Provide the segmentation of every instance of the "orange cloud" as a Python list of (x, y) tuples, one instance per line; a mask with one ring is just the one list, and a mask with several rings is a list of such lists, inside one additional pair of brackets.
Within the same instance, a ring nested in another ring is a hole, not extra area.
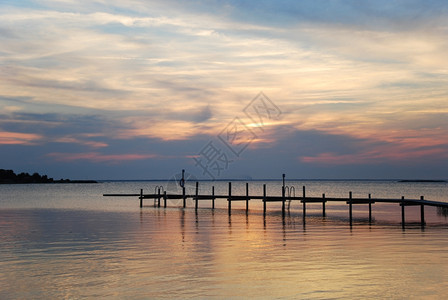
[(366, 160), (366, 157), (359, 156), (360, 155), (340, 155), (332, 153), (322, 153), (316, 156), (304, 156), (300, 158), (301, 161), (307, 163), (317, 163), (322, 164), (339, 165), (343, 165), (349, 163), (359, 163)]
[[(198, 125), (193, 122), (187, 121), (180, 121), (172, 120), (168, 121), (152, 120), (148, 127), (148, 120), (135, 119), (128, 121), (133, 124), (134, 129), (124, 129), (114, 133), (114, 138), (130, 139), (128, 138), (140, 137), (157, 138), (165, 141), (174, 140), (187, 140), (197, 134), (214, 134), (214, 132), (210, 125)], [(216, 130), (214, 131), (218, 132), (220, 131)]]
[(88, 153), (50, 153), (46, 155), (51, 157), (58, 161), (62, 161), (67, 162), (79, 160), (85, 160), (95, 162), (114, 162), (127, 161), (149, 159), (158, 157), (157, 155), (151, 154), (126, 154), (106, 155), (95, 152), (90, 152)]
[(100, 142), (90, 141), (79, 140), (79, 139), (68, 137), (63, 137), (65, 138), (60, 138), (56, 140), (56, 142), (63, 143), (73, 143), (80, 144), (95, 148), (107, 147), (108, 145), (108, 144)]
[(33, 142), (42, 138), (42, 136), (35, 134), (22, 133), (10, 132), (0, 132), (0, 144), (7, 145), (29, 145), (33, 143)]

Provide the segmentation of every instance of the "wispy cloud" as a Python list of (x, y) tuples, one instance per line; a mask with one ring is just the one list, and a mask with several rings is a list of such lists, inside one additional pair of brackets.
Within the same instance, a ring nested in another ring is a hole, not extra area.
[(101, 148), (108, 147), (108, 144), (103, 142), (92, 141), (77, 139), (79, 138), (67, 137), (62, 137), (64, 138), (59, 138), (54, 141), (55, 142), (60, 143), (79, 144), (87, 146), (94, 148)]
[(410, 150), (408, 149), (404, 152), (400, 151), (396, 151), (400, 149), (377, 149), (360, 153), (345, 154), (327, 153), (321, 153), (315, 156), (306, 156), (300, 157), (300, 160), (305, 163), (309, 163), (327, 165), (373, 165), (381, 163), (386, 163), (399, 164), (404, 163), (408, 164), (414, 160), (430, 159), (431, 161), (436, 156), (444, 159), (448, 158), (447, 148), (421, 149), (414, 149)]
[(215, 137), (262, 89), (283, 110), (283, 122), (273, 122), (250, 148), (261, 149), (281, 144), (284, 134), (294, 138), (296, 132), (316, 132), (326, 136), (344, 136), (350, 139), (367, 141), (371, 144), (385, 144), (387, 148), (371, 151), (358, 144), (353, 154), (323, 149), (313, 154), (300, 155), (308, 163), (349, 161), (349, 156), (362, 165), (378, 159), (394, 159), (394, 155), (400, 153), (409, 160), (423, 159), (426, 147), (442, 160), (447, 137), (448, 89), (448, 45), (446, 41), (448, 6), (444, 1), (365, 1), (361, 4), (355, 1), (199, 1), (192, 2), (166, 1), (68, 1), (45, 0), (37, 2), (17, 1), (0, 4), (0, 95), (2, 143), (26, 145), (57, 143), (85, 147), (87, 152), (93, 148), (113, 150), (113, 141), (125, 139), (129, 142), (143, 138), (161, 141), (181, 141), (193, 143), (205, 137)]
[(0, 131), (0, 145), (32, 145), (42, 138), (42, 136), (36, 134), (22, 133), (12, 132), (8, 132)]
[(151, 154), (113, 154), (115, 155), (107, 154), (103, 154), (95, 152), (91, 152), (87, 153), (50, 153), (46, 156), (53, 158), (58, 161), (71, 162), (80, 160), (85, 161), (89, 161), (97, 163), (107, 162), (108, 163), (118, 163), (128, 161), (141, 160), (152, 159), (157, 158), (157, 155)]

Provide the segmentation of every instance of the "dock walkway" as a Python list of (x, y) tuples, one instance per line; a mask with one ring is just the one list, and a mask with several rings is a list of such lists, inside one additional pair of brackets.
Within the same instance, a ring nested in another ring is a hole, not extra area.
[(305, 222), (307, 203), (322, 203), (322, 215), (326, 217), (326, 202), (339, 202), (346, 203), (349, 207), (349, 216), (350, 226), (352, 226), (353, 220), (353, 205), (368, 205), (369, 209), (369, 223), (372, 223), (372, 205), (376, 203), (382, 203), (399, 204), (401, 207), (402, 226), (405, 227), (405, 206), (420, 206), (420, 224), (425, 227), (425, 206), (431, 206), (444, 209), (448, 209), (448, 203), (437, 201), (425, 200), (423, 196), (418, 199), (406, 199), (403, 197), (399, 199), (391, 198), (372, 198), (370, 193), (367, 198), (356, 198), (352, 197), (352, 192), (349, 192), (348, 198), (327, 198), (324, 193), (321, 197), (307, 197), (305, 185), (302, 188), (302, 196), (294, 196), (289, 195), (290, 188), (286, 186), (283, 179), (282, 196), (268, 196), (266, 192), (266, 184), (263, 184), (263, 195), (249, 195), (249, 184), (246, 183), (246, 195), (232, 195), (232, 183), (228, 182), (228, 194), (224, 195), (215, 195), (213, 186), (210, 194), (199, 194), (199, 182), (196, 182), (195, 194), (187, 194), (184, 186), (182, 189), (182, 194), (172, 194), (165, 191), (161, 192), (161, 188), (157, 189), (157, 193), (148, 194), (144, 194), (141, 188), (140, 193), (130, 194), (102, 194), (106, 197), (138, 197), (140, 201), (140, 207), (143, 207), (143, 199), (153, 199), (156, 206), (161, 207), (161, 200), (163, 200), (163, 207), (167, 207), (167, 200), (178, 199), (183, 199), (183, 208), (186, 208), (186, 200), (191, 199), (195, 201), (195, 210), (198, 210), (198, 201), (212, 201), (211, 209), (215, 209), (215, 199), (226, 199), (228, 203), (228, 213), (231, 214), (232, 201), (246, 201), (246, 213), (249, 209), (249, 202), (252, 200), (261, 200), (263, 203), (263, 213), (266, 214), (267, 206), (267, 202), (282, 202), (282, 214), (285, 215), (285, 210), (290, 208), (291, 201), (298, 201), (302, 203), (303, 207), (303, 219)]

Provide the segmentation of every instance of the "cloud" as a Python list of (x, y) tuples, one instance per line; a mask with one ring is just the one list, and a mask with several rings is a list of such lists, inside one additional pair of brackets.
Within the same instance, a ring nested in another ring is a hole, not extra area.
[(92, 141), (88, 141), (75, 138), (71, 137), (65, 137), (61, 138), (58, 138), (53, 142), (62, 143), (79, 144), (87, 146), (94, 148), (99, 148), (108, 147), (108, 144), (103, 142)]
[(121, 163), (126, 161), (141, 160), (152, 159), (157, 158), (157, 155), (151, 154), (113, 154), (115, 155), (107, 154), (103, 154), (95, 152), (91, 152), (87, 153), (48, 153), (47, 156), (54, 159), (58, 161), (71, 162), (79, 160), (86, 161), (90, 161), (96, 163)]
[(420, 150), (416, 149), (410, 150), (408, 149), (404, 152), (396, 151), (392, 151), (389, 149), (378, 149), (361, 153), (344, 154), (326, 153), (321, 153), (315, 156), (306, 156), (300, 157), (300, 160), (305, 163), (321, 164), (326, 165), (374, 165), (380, 163), (388, 163), (399, 164), (404, 161), (408, 163), (414, 160), (422, 161), (424, 159), (428, 159), (433, 160), (436, 156), (440, 159), (444, 159), (448, 158), (447, 148), (442, 148), (426, 149)]
[(32, 145), (34, 144), (41, 139), (42, 139), (42, 136), (35, 134), (26, 133), (10, 132), (0, 131), (0, 145)]
[(235, 117), (244, 118), (243, 108), (262, 90), (283, 112), (283, 121), (266, 123), (265, 131), (250, 146), (250, 151), (269, 151), (272, 160), (287, 147), (300, 138), (308, 138), (322, 148), (303, 145), (290, 158), (302, 157), (307, 164), (318, 163), (355, 162), (369, 165), (371, 161), (392, 161), (402, 154), (404, 159), (424, 161), (431, 155), (442, 158), (448, 135), (446, 114), (448, 110), (446, 85), (448, 76), (447, 4), (442, 1), (374, 1), (262, 1), (199, 1), (195, 2), (163, 1), (93, 1), (57, 1), (45, 0), (31, 4), (19, 1), (0, 4), (0, 108), (0, 131), (18, 135), (4, 136), (2, 141), (33, 147), (38, 143), (46, 152), (63, 153), (45, 147), (76, 147), (75, 153), (94, 153), (91, 149), (101, 149), (111, 153), (125, 153), (116, 149), (120, 141), (126, 141), (131, 149), (136, 149), (143, 138), (159, 148), (162, 143), (180, 142), (180, 147), (216, 137)]

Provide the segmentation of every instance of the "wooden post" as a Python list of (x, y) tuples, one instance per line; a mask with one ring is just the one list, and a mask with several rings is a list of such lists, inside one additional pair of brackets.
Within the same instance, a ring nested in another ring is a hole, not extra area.
[(161, 196), (159, 192), (158, 198), (158, 202), (157, 206), (160, 207), (161, 205)]
[(163, 200), (164, 198), (164, 208), (168, 207), (167, 206), (167, 193), (168, 192), (164, 191)]
[[(246, 183), (246, 196), (249, 197), (249, 183)], [(249, 199), (246, 199), (246, 214), (248, 213), (249, 207)]]
[(195, 197), (195, 209), (197, 212), (198, 206), (198, 181), (196, 182)]
[(325, 193), (323, 193), (322, 196), (323, 200), (322, 205), (322, 209), (323, 217), (326, 217), (326, 206), (325, 197)]
[(402, 226), (404, 229), (405, 225), (405, 205), (404, 196), (402, 196), (401, 208), (402, 218)]
[(306, 199), (305, 201), (306, 195), (306, 189), (304, 185), (303, 188), (303, 218), (305, 221), (306, 211)]
[(182, 187), (183, 202), (183, 208), (186, 208), (186, 194), (185, 187)]
[(154, 198), (154, 207), (156, 207), (157, 203), (157, 199), (159, 199), (161, 197), (160, 192), (160, 187), (157, 187), (157, 191), (158, 197), (156, 198)]
[(215, 207), (215, 199), (214, 194), (215, 196), (215, 189), (213, 185), (212, 188), (212, 209), (216, 208)]
[(265, 217), (266, 214), (266, 184), (263, 184), (263, 211)]
[(371, 200), (371, 196), (370, 192), (368, 196), (369, 198), (369, 225), (372, 221), (372, 204)]
[(186, 208), (186, 198), (185, 181), (185, 171), (183, 168), (182, 172), (182, 176), (181, 183), (183, 199), (183, 208)]
[[(421, 226), (424, 226), (425, 224), (424, 208), (424, 204), (421, 204), (420, 211), (421, 209)], [(424, 200), (424, 196), (421, 196), (420, 200)]]
[(232, 187), (231, 186), (231, 182), (229, 182), (228, 189), (229, 187), (228, 194), (229, 192), (228, 197), (228, 212), (230, 216), (231, 213), (231, 191)]
[(349, 195), (349, 214), (350, 226), (352, 226), (352, 193), (350, 190)]
[(139, 196), (140, 202), (140, 208), (142, 208), (143, 204), (143, 189), (141, 189), (140, 192), (140, 198)]
[(285, 187), (285, 174), (282, 174), (282, 186)]
[(282, 174), (282, 183), (283, 181), (282, 188), (282, 214), (284, 217), (285, 213), (285, 193), (286, 195), (285, 186), (285, 174)]

